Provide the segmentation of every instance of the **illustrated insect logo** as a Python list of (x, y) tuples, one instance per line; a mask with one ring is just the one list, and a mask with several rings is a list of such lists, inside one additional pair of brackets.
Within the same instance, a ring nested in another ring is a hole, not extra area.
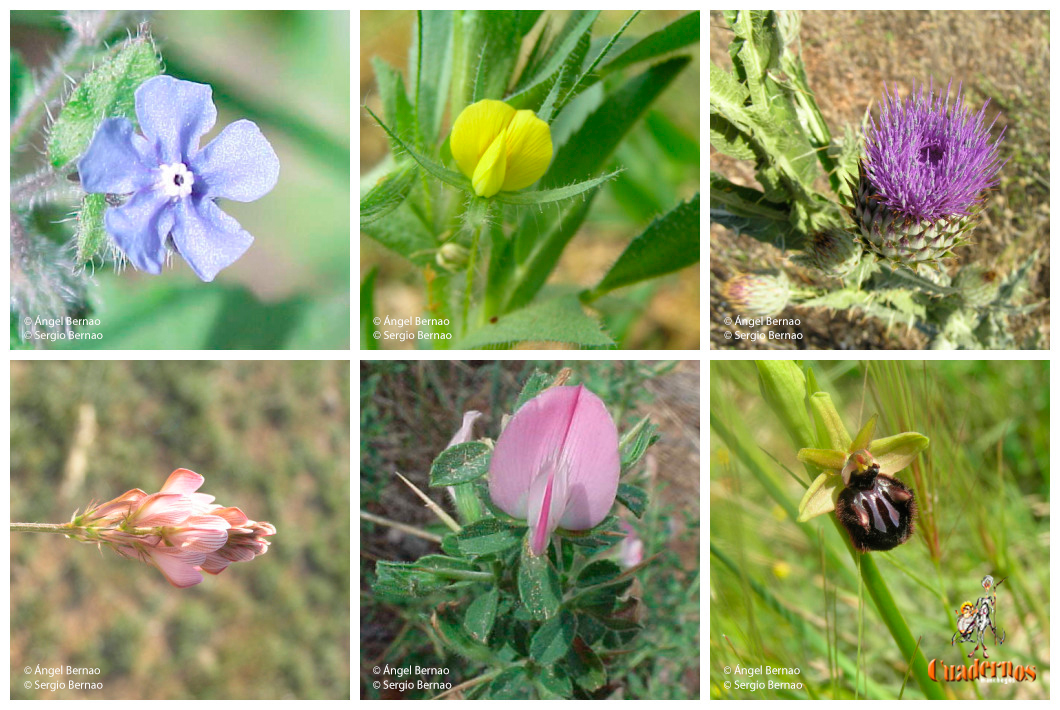
[(986, 639), (987, 629), (992, 633), (995, 645), (1002, 645), (1005, 640), (1005, 633), (1003, 629), (999, 635), (996, 625), (997, 613), (997, 597), (996, 590), (1007, 578), (1003, 579), (995, 585), (992, 576), (988, 575), (982, 579), (983, 596), (978, 598), (974, 605), (966, 600), (956, 612), (958, 618), (957, 625), (958, 630), (951, 639), (951, 647), (955, 643), (976, 643), (973, 649), (967, 656), (972, 659), (981, 647), (984, 659), (988, 658)]

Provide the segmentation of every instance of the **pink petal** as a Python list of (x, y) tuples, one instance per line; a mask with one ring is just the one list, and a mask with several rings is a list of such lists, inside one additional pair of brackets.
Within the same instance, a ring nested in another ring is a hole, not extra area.
[(534, 530), (531, 545), (532, 554), (539, 555), (547, 550), (550, 535), (558, 526), (563, 513), (563, 507), (567, 499), (568, 487), (566, 471), (550, 463), (531, 484), (528, 502), (528, 522)]
[(205, 553), (215, 551), (221, 547), (227, 542), (229, 525), (224, 519), (216, 516), (209, 515), (203, 516), (190, 517), (179, 526), (166, 531), (166, 539), (179, 549)]
[[(512, 418), (498, 439), (491, 460), (489, 479), (490, 494), (494, 504), (513, 517), (525, 519), (535, 527), (535, 542), (541, 526), (551, 530), (557, 525), (576, 530), (591, 528), (603, 520), (611, 509), (617, 491), (619, 471), (618, 435), (614, 423), (601, 400), (583, 386), (552, 387), (525, 404)], [(549, 510), (548, 518), (543, 520), (543, 510)], [(550, 496), (546, 507), (545, 500), (546, 492)]]
[(472, 440), (473, 432), (473, 427), (476, 420), (482, 416), (481, 412), (473, 410), (464, 413), (461, 427), (448, 443), (447, 448), (460, 443), (465, 443)]
[(149, 559), (163, 574), (172, 585), (179, 588), (186, 588), (204, 581), (201, 573), (196, 569), (196, 565), (201, 565), (205, 558), (189, 558), (183, 555), (171, 553), (160, 549), (156, 549), (148, 552)]
[(160, 492), (147, 496), (130, 516), (128, 521), (130, 526), (141, 527), (170, 526), (179, 524), (188, 518), (192, 510), (192, 500), (185, 495)]
[(231, 528), (239, 528), (243, 527), (249, 522), (249, 518), (237, 507), (227, 507), (223, 508), (218, 508), (211, 511), (212, 515), (220, 517), (227, 521)]
[(204, 477), (190, 470), (181, 468), (174, 471), (169, 477), (159, 492), (168, 493), (192, 494), (204, 483)]

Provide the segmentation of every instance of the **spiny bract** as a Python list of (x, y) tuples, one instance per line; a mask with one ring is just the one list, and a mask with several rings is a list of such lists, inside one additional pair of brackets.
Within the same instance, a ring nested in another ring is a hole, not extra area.
[(878, 119), (871, 119), (866, 138), (866, 155), (860, 166), (859, 181), (852, 189), (856, 203), (852, 211), (866, 247), (895, 266), (904, 266), (916, 271), (920, 264), (938, 268), (941, 257), (952, 256), (952, 249), (965, 242), (963, 235), (974, 227), (988, 190), (998, 185), (997, 175), (1003, 164), (997, 150), (1005, 131), (992, 143), (985, 115), (987, 103), (974, 115), (963, 105), (961, 89), (951, 105), (949, 88), (937, 94), (921, 85), (903, 101), (895, 88), (893, 94), (884, 91)]

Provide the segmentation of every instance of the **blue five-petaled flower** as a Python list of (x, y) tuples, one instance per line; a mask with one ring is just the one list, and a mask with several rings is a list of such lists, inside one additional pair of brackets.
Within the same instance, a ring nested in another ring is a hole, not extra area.
[(108, 208), (104, 218), (105, 228), (128, 259), (140, 270), (158, 275), (166, 258), (168, 240), (203, 281), (212, 281), (218, 272), (238, 259), (249, 247), (254, 238), (215, 204), (219, 197), (248, 203), (265, 195), (276, 185), (280, 165), (274, 150), (254, 123), (245, 119), (230, 124), (204, 148), (199, 148), (200, 138), (212, 128), (217, 117), (210, 86), (158, 75), (142, 83), (135, 93), (136, 114), (143, 135), (136, 134), (128, 118), (107, 118), (101, 123), (78, 166), (82, 186), (88, 193), (131, 194), (126, 203)]

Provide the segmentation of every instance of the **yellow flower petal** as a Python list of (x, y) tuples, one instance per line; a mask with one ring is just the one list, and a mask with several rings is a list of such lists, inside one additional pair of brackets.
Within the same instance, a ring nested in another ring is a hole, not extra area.
[(507, 155), (507, 167), (502, 189), (508, 191), (521, 189), (532, 184), (542, 177), (547, 170), (552, 157), (553, 148), (548, 124), (539, 118), (531, 110), (521, 110), (517, 112), (506, 129)]
[(505, 157), (507, 153), (506, 144), (506, 134), (502, 132), (495, 139), (478, 162), (471, 179), (474, 190), (481, 197), (490, 197), (496, 194), (501, 188), (505, 181), (506, 167)]
[(472, 179), (480, 162), (489, 148), (493, 145), (497, 137), (502, 134), (511, 122), (516, 113), (515, 109), (501, 101), (485, 99), (467, 107), (462, 111), (454, 123), (450, 138), (450, 149), (454, 159), (463, 174)]

